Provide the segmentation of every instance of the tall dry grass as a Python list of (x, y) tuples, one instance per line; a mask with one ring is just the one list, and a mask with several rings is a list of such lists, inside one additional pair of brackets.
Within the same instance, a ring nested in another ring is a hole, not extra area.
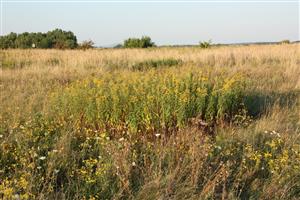
[[(300, 194), (300, 145), (299, 141), (300, 127), (300, 59), (299, 44), (288, 44), (284, 45), (259, 45), (214, 47), (209, 49), (187, 48), (115, 49), (73, 50), (0, 50), (1, 123), (0, 134), (0, 197), (6, 199), (18, 198), (25, 199), (271, 199), (297, 199)], [(203, 92), (204, 100), (201, 109), (205, 113), (195, 112), (189, 108), (196, 108), (199, 99), (190, 88), (194, 85)], [(172, 129), (165, 129), (165, 119), (170, 119)], [(236, 85), (233, 77), (239, 77), (239, 83), (243, 85)], [(197, 75), (200, 79), (188, 79), (192, 75)], [(209, 122), (207, 115), (217, 118)], [(137, 126), (130, 130), (130, 123)]]

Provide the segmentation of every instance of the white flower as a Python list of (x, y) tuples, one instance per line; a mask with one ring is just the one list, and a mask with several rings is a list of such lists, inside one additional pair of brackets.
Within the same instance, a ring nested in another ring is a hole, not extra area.
[(46, 158), (45, 156), (42, 156), (38, 159), (43, 160), (47, 159)]
[(100, 140), (100, 137), (96, 136), (98, 137), (95, 137), (96, 140)]
[(55, 149), (54, 148), (53, 152), (56, 153), (59, 151)]
[(132, 162), (132, 166), (136, 166), (136, 163), (134, 162)]
[(19, 194), (15, 194), (14, 197), (14, 199), (19, 200), (20, 199), (20, 195)]
[(54, 172), (57, 174), (60, 170), (59, 169), (55, 169)]
[(120, 142), (125, 140), (124, 139), (122, 136), (119, 140)]
[(3, 135), (0, 134), (0, 138), (3, 138)]
[(156, 137), (159, 137), (161, 135), (159, 134), (155, 134)]
[(37, 169), (41, 169), (43, 167), (39, 166), (38, 165)]

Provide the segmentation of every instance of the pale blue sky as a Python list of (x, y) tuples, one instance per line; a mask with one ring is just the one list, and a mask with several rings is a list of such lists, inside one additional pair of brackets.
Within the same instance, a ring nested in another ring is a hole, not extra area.
[(99, 46), (103, 46), (120, 43), (125, 39), (129, 37), (139, 37), (143, 35), (147, 35), (151, 37), (153, 41), (160, 45), (165, 44), (195, 44), (202, 40), (206, 40), (211, 39), (215, 43), (255, 42), (270, 41), (277, 41), (285, 39), (295, 40), (299, 40), (299, 2), (295, 1), (283, 2), (225, 2), (204, 3), (196, 2), (137, 2), (115, 2), (111, 3), (89, 2), (40, 2), (29, 2), (2, 0), (2, 33), (7, 34), (11, 32), (45, 32), (57, 28), (73, 31), (77, 36), (79, 41), (91, 39)]

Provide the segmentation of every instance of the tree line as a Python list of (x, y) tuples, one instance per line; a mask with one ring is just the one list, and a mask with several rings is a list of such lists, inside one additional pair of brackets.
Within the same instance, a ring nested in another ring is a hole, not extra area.
[(13, 32), (7, 35), (3, 36), (0, 37), (0, 49), (16, 48), (20, 48), (24, 49), (29, 48), (39, 48), (46, 49), (50, 48), (63, 49), (73, 49), (78, 47), (77, 39), (74, 33), (70, 31), (64, 31), (60, 29), (55, 29), (55, 30), (44, 33), (39, 32), (37, 33), (31, 33), (25, 32), (20, 34), (14, 33)]
[[(23, 49), (32, 48), (48, 49), (52, 48), (59, 49), (89, 49), (94, 47), (94, 42), (90, 40), (84, 41), (80, 44), (77, 42), (77, 38), (74, 33), (70, 31), (65, 31), (60, 29), (56, 29), (45, 33), (38, 32), (36, 33), (32, 33), (26, 32), (18, 34), (13, 32), (9, 34), (4, 36), (0, 36), (0, 49), (19, 48)], [(141, 48), (156, 47), (155, 43), (148, 36), (144, 36), (140, 38), (129, 38), (124, 40), (123, 44), (120, 44), (114, 47), (116, 48)], [(206, 42), (204, 41), (199, 44), (201, 48), (209, 48), (211, 45), (211, 41)]]
[[(9, 34), (4, 36), (0, 36), (0, 49), (19, 48), (24, 49), (31, 48), (50, 49), (48, 48), (63, 49), (73, 49), (77, 48), (82, 49), (88, 49), (94, 47), (94, 42), (90, 40), (84, 41), (78, 45), (77, 39), (74, 33), (70, 31), (65, 31), (60, 29), (56, 29), (45, 33), (37, 32), (39, 33), (30, 33), (26, 32), (19, 34), (13, 32)], [(116, 46), (116, 48), (145, 48), (152, 47), (156, 46), (154, 42), (152, 42), (150, 37), (144, 36), (140, 38), (130, 38), (126, 39), (123, 43)]]

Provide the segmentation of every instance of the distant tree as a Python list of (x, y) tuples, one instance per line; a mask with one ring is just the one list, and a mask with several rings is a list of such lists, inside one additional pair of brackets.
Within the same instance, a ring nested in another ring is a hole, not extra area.
[(25, 32), (20, 34), (12, 33), (9, 34), (5, 36), (1, 36), (0, 39), (0, 48), (2, 49), (13, 48), (51, 48), (68, 49), (72, 49), (77, 47), (77, 39), (73, 32), (69, 31), (64, 31), (60, 29), (55, 29), (55, 30), (47, 32), (48, 33), (31, 33)]
[(283, 40), (279, 42), (281, 43), (279, 44), (290, 44), (290, 40)]
[(147, 36), (143, 36), (141, 39), (137, 38), (130, 38), (124, 41), (124, 45), (122, 45), (126, 48), (143, 48), (154, 47), (155, 45), (155, 43), (151, 41), (151, 38)]
[(55, 30), (47, 32), (47, 38), (49, 38), (50, 39), (52, 43), (52, 47), (60, 49), (71, 49), (76, 48), (78, 44), (77, 43), (77, 39), (73, 32), (69, 31), (64, 31), (60, 29), (55, 29)]
[(25, 32), (21, 34), (18, 34), (18, 35), (15, 41), (15, 47), (18, 48), (31, 48), (32, 46), (32, 42), (33, 44), (32, 37), (33, 39), (32, 35), (29, 34), (31, 33)]
[(212, 41), (210, 40), (208, 41), (203, 41), (199, 43), (199, 46), (202, 48), (210, 48), (212, 43)]
[(79, 43), (79, 47), (78, 45), (79, 49), (85, 49), (83, 50), (88, 49), (94, 48), (94, 42), (91, 40), (85, 40), (87, 41), (83, 41), (80, 45)]
[(155, 46), (154, 42), (152, 42), (150, 37), (147, 36), (143, 36), (140, 41), (140, 46), (143, 48), (151, 47)]
[(17, 37), (17, 34), (12, 32), (11, 33), (5, 36), (0, 36), (0, 49), (15, 48), (15, 41)]
[(124, 46), (122, 44), (118, 44), (113, 47), (114, 48), (122, 48)]
[(50, 38), (46, 37), (45, 37), (41, 39), (37, 45), (37, 48), (48, 49), (46, 48), (51, 48), (53, 43), (52, 42)]

